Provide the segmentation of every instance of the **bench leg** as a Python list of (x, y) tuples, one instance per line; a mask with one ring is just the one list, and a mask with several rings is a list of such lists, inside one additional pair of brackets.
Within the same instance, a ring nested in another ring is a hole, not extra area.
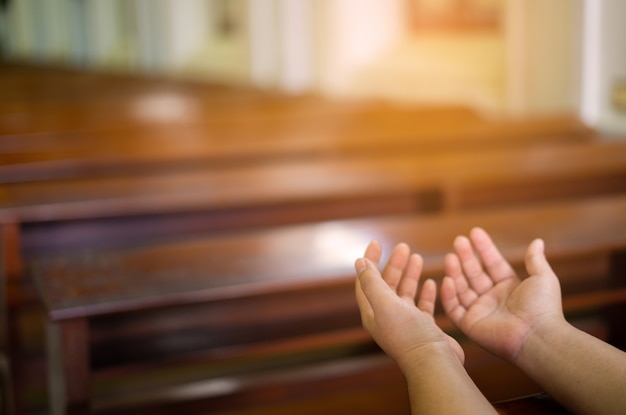
[(8, 360), (5, 355), (0, 355), (0, 415), (15, 415), (14, 407), (12, 403), (12, 390), (9, 372), (9, 365)]
[[(610, 327), (609, 339), (610, 343), (622, 350), (626, 351), (626, 328), (624, 324), (624, 319), (626, 316), (626, 304), (622, 303), (611, 306), (608, 311), (608, 315)], [(613, 287), (623, 288), (626, 284), (626, 250), (614, 252), (611, 256), (610, 269), (610, 282)]]
[(67, 320), (47, 323), (47, 342), (49, 369), (49, 382), (50, 404), (52, 414), (90, 414), (90, 407), (91, 383), (88, 332), (88, 323), (85, 317)]
[(19, 316), (22, 299), (21, 286), (23, 274), (23, 267), (21, 251), (21, 230), (19, 222), (2, 222), (0, 226), (0, 352), (5, 353), (7, 358), (3, 388), (7, 395), (2, 403), (3, 409), (10, 415), (20, 415), (25, 413), (23, 398), (22, 358), (21, 337), (19, 326)]

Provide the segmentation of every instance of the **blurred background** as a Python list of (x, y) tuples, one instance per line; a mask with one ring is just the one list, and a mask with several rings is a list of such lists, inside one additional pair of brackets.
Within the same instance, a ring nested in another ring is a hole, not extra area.
[(209, 80), (214, 82), (250, 86), (290, 93), (314, 92), (334, 97), (376, 97), (407, 102), (468, 105), (489, 115), (529, 115), (570, 112), (580, 113), (587, 123), (608, 132), (626, 132), (624, 94), (626, 78), (626, 3), (618, 0), (357, 0), (3, 0), (0, 24), (1, 47), (4, 58), (115, 71), (144, 73)]

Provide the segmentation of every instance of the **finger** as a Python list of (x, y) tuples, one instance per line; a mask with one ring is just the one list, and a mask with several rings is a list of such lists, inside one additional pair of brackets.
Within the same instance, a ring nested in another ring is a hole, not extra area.
[(437, 290), (435, 281), (431, 279), (427, 279), (424, 283), (422, 287), (418, 301), (417, 306), (420, 310), (432, 316), (434, 315), (435, 308), (436, 292)]
[(395, 246), (385, 267), (382, 274), (383, 278), (391, 288), (395, 291), (400, 282), (407, 264), (410, 254), (410, 249), (408, 245), (404, 243), (400, 243)]
[(475, 254), (470, 239), (464, 236), (458, 236), (453, 243), (455, 250), (460, 261), (463, 272), (467, 279), (469, 284), (476, 293), (480, 294), (490, 289), (494, 284), (489, 275), (484, 272), (482, 265), (478, 257)]
[(455, 254), (447, 254), (444, 260), (446, 274), (453, 279), (454, 285), (455, 283), (456, 294), (460, 302), (465, 308), (469, 308), (478, 297), (477, 293), (470, 287), (461, 265), (459, 257)]
[(461, 303), (457, 295), (457, 287), (453, 278), (446, 276), (443, 280), (441, 288), (441, 299), (444, 310), (447, 316), (452, 320), (454, 324), (460, 327), (461, 322), (467, 311), (465, 307)]
[(457, 255), (453, 253), (450, 253), (445, 256), (444, 261), (444, 266), (445, 274), (455, 279), (457, 283), (458, 288), (462, 291), (467, 288), (467, 282), (464, 276), (460, 261)]
[(529, 275), (555, 275), (545, 256), (544, 249), (544, 242), (540, 239), (534, 239), (529, 246), (526, 252), (525, 259), (526, 267)]
[(373, 310), (362, 288), (359, 276), (367, 267), (365, 260), (363, 258), (359, 258), (355, 263), (355, 268), (357, 273), (357, 277), (355, 281), (355, 294), (358, 306), (360, 311), (362, 323), (366, 325), (369, 319), (373, 318)]
[(382, 255), (382, 247), (379, 241), (373, 239), (368, 245), (366, 249), (364, 257), (368, 259), (378, 267), (380, 259)]
[(517, 278), (516, 274), (514, 270), (507, 260), (502, 255), (498, 248), (496, 247), (491, 238), (485, 230), (481, 228), (473, 228), (470, 233), (470, 238), (480, 257), (487, 271), (494, 283), (498, 283), (498, 282), (508, 278)]
[(397, 288), (397, 295), (414, 303), (423, 266), (423, 262), (422, 257), (418, 254), (411, 254), (403, 274)]
[[(358, 276), (359, 285), (361, 290), (370, 306), (374, 314), (379, 310), (384, 310), (391, 298), (396, 297), (395, 293), (383, 279), (377, 267), (370, 261), (366, 258), (364, 258), (365, 268), (360, 268), (362, 269)], [(362, 263), (358, 265), (362, 267)]]

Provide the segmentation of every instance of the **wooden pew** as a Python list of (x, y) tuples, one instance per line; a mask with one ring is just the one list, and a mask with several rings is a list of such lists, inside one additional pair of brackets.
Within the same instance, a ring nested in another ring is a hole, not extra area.
[[(343, 377), (369, 373), (357, 387), (383, 388), (387, 380), (401, 386), (401, 377), (371, 352), (371, 342), (361, 329), (353, 293), (352, 263), (372, 237), (382, 241), (387, 251), (398, 241), (406, 241), (425, 258), (425, 275), (440, 278), (444, 256), (455, 236), (478, 224), (486, 228), (513, 264), (519, 268), (528, 242), (538, 236), (545, 238), (548, 256), (562, 282), (566, 315), (571, 318), (626, 301), (626, 280), (610, 272), (611, 255), (623, 255), (626, 248), (625, 196), (528, 206), (432, 215), (407, 215), (338, 221), (195, 237), (127, 246), (123, 249), (93, 250), (86, 245), (47, 257), (45, 248), (29, 254), (28, 267), (37, 284), (51, 320), (52, 331), (61, 334), (55, 354), (65, 369), (68, 405), (84, 408), (90, 397), (91, 367), (113, 374), (117, 372), (105, 366), (115, 363), (146, 371), (167, 347), (205, 363), (213, 377), (213, 396), (175, 403), (180, 412), (201, 406), (217, 411), (258, 405), (279, 405), (270, 398), (278, 395), (282, 406), (319, 397), (311, 395), (310, 385), (318, 385), (321, 396), (342, 384)], [(623, 307), (618, 321), (599, 320), (593, 325), (611, 342), (611, 329), (623, 323)], [(166, 392), (157, 394), (163, 398), (150, 407), (150, 413), (162, 413), (159, 408), (170, 408)], [(475, 374), (486, 362), (469, 362), (470, 372)], [(449, 322), (439, 315), (440, 324), (449, 330)], [(171, 361), (171, 367), (180, 367), (184, 359)], [(331, 366), (317, 373), (320, 362)], [(230, 364), (235, 365), (234, 375), (224, 368)], [(115, 409), (103, 403), (102, 413)], [(119, 347), (124, 336), (130, 347)], [(181, 311), (186, 318), (170, 317)], [(484, 391), (492, 396), (503, 391)], [(163, 330), (173, 336), (169, 341)], [(277, 395), (263, 393), (273, 390)]]
[[(27, 230), (26, 246), (37, 250), (40, 243), (48, 243), (51, 234), (60, 235), (60, 247), (76, 242), (73, 236), (68, 239), (67, 235), (95, 228), (103, 237), (101, 241), (104, 245), (118, 240), (119, 231), (133, 222), (139, 222), (137, 240), (149, 236), (156, 220), (164, 227), (156, 235), (201, 225), (198, 230), (220, 230), (352, 216), (413, 211), (432, 211), (448, 205), (456, 209), (476, 205), (476, 201), (463, 206), (458, 197), (442, 196), (452, 189), (458, 194), (457, 181), (433, 180), (428, 171), (440, 171), (458, 168), (457, 172), (464, 172), (453, 160), (444, 163), (428, 161), (429, 157), (396, 159), (397, 154), (380, 155), (380, 137), (374, 134), (367, 136), (368, 128), (383, 128), (390, 118), (379, 118), (371, 122), (359, 132), (363, 147), (355, 147), (360, 141), (347, 141), (336, 149), (317, 146), (318, 138), (314, 135), (300, 137), (302, 142), (297, 148), (301, 155), (310, 153), (332, 157), (328, 164), (311, 160), (306, 163), (288, 161), (268, 169), (264, 166), (255, 166), (233, 169), (217, 169), (217, 173), (208, 173), (194, 165), (194, 171), (174, 174), (158, 169), (168, 160), (170, 147), (166, 146), (152, 153), (139, 152), (124, 160), (98, 160), (90, 157), (100, 151), (109, 151), (113, 154), (124, 151), (125, 147), (114, 141), (111, 147), (84, 148), (72, 153), (70, 158), (88, 156), (86, 164), (65, 164), (61, 162), (61, 170), (50, 169), (44, 162), (41, 169), (29, 170), (32, 166), (26, 166), (30, 175), (34, 170), (42, 178), (49, 178), (50, 171), (62, 171), (61, 177), (68, 177), (67, 171), (78, 172), (78, 178), (87, 172), (92, 176), (83, 180), (58, 181), (40, 188), (41, 182), (3, 186), (0, 190), (0, 198), (7, 202), (1, 215), (10, 225)], [(309, 119), (309, 128), (316, 125), (310, 120), (321, 120), (329, 113), (335, 116), (342, 110), (319, 106), (316, 101), (301, 103), (300, 112), (286, 110), (294, 103), (290, 100), (277, 101), (272, 107), (264, 97), (232, 94), (226, 90), (212, 105), (219, 116), (212, 120), (214, 126), (230, 125), (239, 121), (238, 109), (243, 101), (252, 110), (261, 104), (270, 106), (272, 110), (252, 117), (252, 124), (264, 132), (263, 136), (278, 137), (275, 147), (269, 146), (268, 155), (275, 159), (279, 149), (294, 135), (273, 134), (274, 128), (293, 124), (275, 124), (276, 120), (289, 119), (300, 113), (300, 121)], [(429, 135), (430, 145), (409, 141), (414, 131), (399, 128), (390, 132), (410, 144), (402, 150), (428, 150), (430, 154), (445, 149), (452, 142), (462, 148), (478, 144), (487, 148), (490, 139), (496, 148), (505, 145), (500, 135), (513, 129), (508, 125), (483, 141), (484, 131), (477, 127), (473, 129), (473, 140), (463, 141), (472, 134), (461, 137), (455, 132), (447, 137), (444, 133)], [(618, 150), (613, 152), (598, 153), (598, 157), (608, 157), (608, 165), (602, 168), (598, 162), (589, 170), (593, 176), (586, 190), (571, 189), (556, 196), (560, 198), (599, 193), (612, 193), (619, 190), (621, 173), (610, 170), (615, 163), (612, 153), (623, 154)], [(223, 131), (230, 132), (230, 138), (240, 138), (240, 144), (222, 149), (223, 153), (202, 153), (202, 157), (213, 157), (218, 160), (239, 155), (241, 160), (249, 160), (240, 154), (243, 144), (249, 145), (249, 140), (236, 129)], [(32, 104), (34, 109), (50, 108), (50, 102), (60, 99), (74, 99), (80, 103), (85, 90), (79, 81), (73, 95), (68, 98), (59, 90), (43, 97), (49, 102)], [(314, 132), (323, 135), (328, 132), (339, 131), (350, 139), (355, 138), (343, 133), (362, 121), (363, 114), (370, 117), (386, 112), (366, 111), (359, 107), (360, 117), (355, 117), (335, 130), (319, 128)], [(109, 127), (107, 123), (118, 117), (105, 117), (93, 124), (85, 123), (84, 128), (93, 128), (103, 142), (112, 138), (114, 133), (100, 132), (100, 128)], [(125, 171), (131, 178), (121, 180), (118, 175), (121, 166), (143, 161), (147, 169)], [(109, 101), (94, 107), (106, 109), (126, 98), (125, 90), (117, 89)], [(373, 182), (387, 199), (381, 200), (380, 193), (374, 195), (371, 188), (360, 186), (353, 192), (353, 180), (366, 180), (369, 187)], [(568, 183), (572, 183), (585, 175), (567, 179), (568, 173), (558, 172), (550, 186), (562, 184), (562, 177)], [(69, 145), (63, 151), (75, 151), (74, 145), (88, 137), (80, 133), (70, 136)], [(160, 137), (170, 139), (175, 130), (190, 124), (173, 122), (168, 132), (166, 127)], [(207, 196), (198, 193), (198, 187), (217, 183), (216, 192)], [(293, 182), (277, 188), (276, 183), (266, 179), (281, 176), (290, 177)], [(466, 166), (467, 171), (500, 158), (494, 153), (491, 157)], [(133, 195), (133, 187), (144, 189), (152, 185), (159, 192), (155, 195), (147, 192)], [(187, 163), (197, 148), (174, 155)], [(153, 86), (136, 87), (137, 96), (150, 91), (159, 91), (163, 84), (152, 90)], [(27, 150), (41, 150), (39, 141), (24, 141)], [(337, 179), (339, 173), (346, 172), (346, 181), (332, 186), (329, 194), (323, 195)], [(43, 137), (43, 146), (56, 146), (58, 137)], [(559, 131), (561, 127), (551, 130), (549, 122), (530, 132), (545, 131)], [(130, 126), (124, 127), (125, 131), (144, 131), (145, 126)], [(33, 180), (36, 176), (11, 177), (8, 181)], [(321, 172), (323, 179), (310, 186), (309, 180)], [(611, 182), (608, 189), (597, 189), (597, 182)], [(89, 189), (97, 197), (84, 199), (84, 189)], [(524, 159), (506, 158), (499, 166)], [(135, 141), (143, 146), (154, 143), (151, 139)], [(406, 119), (409, 127), (411, 113), (407, 111), (399, 120)], [(266, 184), (257, 189), (258, 177)], [(16, 141), (7, 136), (10, 149)], [(208, 208), (210, 219), (200, 213)], [(483, 200), (482, 204), (494, 203), (494, 199)], [(51, 159), (45, 153), (38, 161)], [(208, 97), (195, 98), (204, 104)], [(405, 184), (407, 176), (411, 177), (409, 187)], [(467, 183), (483, 185), (481, 180)], [(37, 239), (43, 233), (47, 234), (46, 239)], [(544, 170), (532, 176), (538, 179)], [(307, 197), (301, 197), (308, 191), (313, 191)], [(134, 88), (129, 81), (124, 87)], [(503, 178), (514, 178), (519, 177), (514, 174)], [(51, 127), (57, 125), (53, 116)], [(347, 113), (355, 109), (346, 106)], [(410, 167), (417, 163), (423, 168)], [(370, 171), (368, 165), (378, 166)], [(483, 168), (482, 173), (475, 178), (487, 174)], [(386, 179), (388, 171), (393, 180)], [(505, 203), (515, 203), (519, 201), (514, 199)], [(373, 159), (383, 160), (378, 165)], [(250, 189), (255, 190), (248, 199)], [(576, 138), (577, 126), (573, 123)], [(570, 140), (565, 133), (563, 140)], [(286, 155), (293, 155), (288, 148)], [(360, 157), (344, 157), (349, 154)], [(172, 212), (184, 212), (180, 216)], [(302, 183), (308, 184), (306, 188), (301, 187)], [(532, 142), (543, 140), (533, 138)], [(219, 112), (224, 105), (227, 109)]]
[(96, 175), (116, 174), (120, 171), (141, 172), (167, 169), (174, 170), (188, 170), (192, 168), (233, 164), (242, 165), (300, 159), (323, 158), (350, 158), (358, 155), (375, 156), (387, 153), (435, 153), (481, 149), (522, 147), (552, 143), (591, 142), (591, 134), (571, 117), (520, 121), (508, 120), (475, 122), (471, 125), (451, 120), (452, 124), (427, 125), (428, 111), (417, 109), (404, 116), (411, 125), (399, 126), (397, 108), (371, 110), (362, 112), (387, 114), (386, 118), (376, 123), (366, 120), (354, 120), (356, 114), (336, 114), (326, 117), (293, 118), (285, 122), (273, 120), (253, 123), (243, 120), (216, 129), (213, 125), (186, 124), (171, 126), (162, 126), (157, 122), (145, 127), (124, 128), (111, 131), (73, 132), (61, 132), (31, 137), (13, 136), (7, 147), (14, 147), (13, 154), (0, 155), (5, 160), (0, 169), (0, 180), (4, 182)]
[[(264, 227), (293, 223), (382, 214), (474, 209), (485, 206), (526, 204), (537, 198), (541, 201), (578, 199), (600, 194), (615, 194), (624, 192), (624, 146), (620, 143), (597, 142), (584, 144), (564, 144), (518, 149), (465, 152), (445, 156), (387, 155), (341, 159), (297, 161), (245, 167), (198, 170), (191, 172), (112, 176), (0, 185), (1, 216), (4, 227), (18, 236), (6, 242), (19, 264), (22, 246), (31, 251), (54, 243), (58, 249), (83, 242), (93, 244), (96, 239), (102, 248), (163, 236), (173, 232), (189, 234)], [(32, 288), (17, 281), (10, 293), (21, 291), (19, 301), (29, 302), (34, 296)]]
[[(246, 88), (227, 87), (203, 83), (163, 78), (138, 77), (76, 71), (28, 71), (7, 76), (0, 65), (0, 74), (4, 75), (0, 83), (0, 116), (0, 131), (5, 134), (66, 133), (80, 131), (93, 133), (98, 131), (155, 130), (165, 126), (208, 127), (219, 130), (225, 126), (235, 127), (250, 123), (255, 125), (246, 131), (254, 133), (260, 128), (280, 129), (293, 128), (294, 122), (327, 121), (344, 126), (365, 121), (373, 122), (401, 120), (408, 121), (408, 116), (422, 116), (421, 121), (431, 125), (451, 118), (457, 122), (481, 121), (474, 112), (464, 107), (406, 107), (369, 101), (346, 101), (332, 100), (310, 95), (286, 95)], [(26, 135), (26, 140), (45, 145), (45, 137), (30, 137)], [(65, 142), (65, 138), (57, 139), (56, 146)], [(74, 144), (71, 136), (67, 144)], [(14, 91), (3, 98), (7, 91)]]
[(4, 83), (6, 98), (0, 100), (0, 182), (39, 180), (53, 178), (152, 170), (160, 168), (183, 169), (230, 163), (246, 164), (269, 160), (320, 157), (348, 157), (364, 153), (368, 154), (445, 151), (563, 142), (590, 141), (593, 132), (573, 116), (550, 117), (530, 120), (486, 119), (463, 107), (419, 107), (357, 101), (342, 102), (308, 96), (289, 97), (247, 89), (229, 88), (163, 79), (147, 79), (92, 73), (38, 70), (32, 67), (23, 74), (10, 67)]
[[(232, 230), (353, 217), (386, 214), (474, 209), (480, 207), (513, 205), (539, 201), (576, 199), (595, 195), (624, 193), (626, 183), (626, 145), (618, 142), (548, 147), (537, 149), (478, 152), (442, 157), (386, 157), (288, 163), (204, 171), (176, 175), (170, 174), (23, 183), (0, 186), (0, 218), (2, 222), (26, 231), (25, 240), (12, 243), (18, 257), (22, 245), (29, 249), (53, 241), (57, 246), (99, 240), (102, 247), (134, 239), (158, 238), (173, 232), (192, 234), (199, 232)], [(133, 228), (133, 236), (118, 237)]]
[[(171, 172), (136, 175), (121, 174), (117, 176), (0, 184), (0, 220), (25, 223), (160, 214), (175, 212), (214, 212), (217, 219), (232, 220), (211, 225), (219, 229), (280, 224), (284, 222), (319, 220), (351, 216), (421, 211), (451, 210), (590, 196), (624, 192), (626, 170), (626, 144), (622, 142), (592, 142), (524, 148), (481, 150), (447, 154), (362, 156), (346, 159), (300, 160), (250, 166), (201, 169), (175, 174)], [(255, 218), (254, 211), (262, 212)]]

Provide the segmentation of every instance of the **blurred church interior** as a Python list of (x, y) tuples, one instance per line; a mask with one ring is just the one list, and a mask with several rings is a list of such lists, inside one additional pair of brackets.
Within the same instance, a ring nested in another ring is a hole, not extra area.
[(316, 92), (335, 97), (373, 97), (416, 103), (452, 103), (466, 105), (491, 115), (581, 112), (588, 121), (623, 131), (623, 122), (612, 104), (612, 97), (623, 97), (624, 61), (622, 50), (624, 9), (619, 1), (560, 0), (547, 3), (536, 0), (362, 0), (319, 1), (301, 0), (173, 0), (89, 1), (50, 0), (42, 4), (27, 0), (4, 1), (1, 37), (3, 54), (6, 58), (76, 67), (204, 79), (223, 83), (245, 85), (291, 93)]
[[(455, 235), (486, 225), (520, 275), (524, 275), (523, 252), (531, 237), (545, 237), (549, 259), (561, 279), (566, 317), (580, 328), (623, 349), (626, 345), (626, 217), (626, 1), (610, 0), (0, 0), (0, 328), (0, 415), (61, 413), (258, 415), (343, 413), (402, 415), (409, 413), (404, 377), (362, 329), (353, 293), (353, 262), (371, 239), (380, 239), (386, 252), (403, 239), (425, 255), (425, 275), (441, 282), (443, 259)], [(466, 370), (502, 414), (564, 413), (529, 377), (465, 339), (436, 305), (436, 321), (466, 348)]]

